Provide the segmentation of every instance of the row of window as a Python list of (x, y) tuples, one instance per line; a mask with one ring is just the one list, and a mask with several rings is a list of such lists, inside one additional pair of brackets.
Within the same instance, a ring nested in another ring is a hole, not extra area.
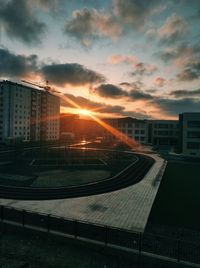
[(190, 128), (200, 128), (200, 121), (198, 120), (190, 120), (192, 121), (187, 121), (187, 127)]
[(187, 145), (187, 149), (199, 150), (200, 148), (200, 142), (188, 142)]
[(187, 133), (187, 138), (191, 138), (196, 139), (200, 138), (200, 131), (190, 131), (188, 132)]
[(166, 124), (162, 123), (164, 124), (154, 124), (154, 128), (165, 129), (174, 128), (178, 128), (179, 127), (178, 124)]

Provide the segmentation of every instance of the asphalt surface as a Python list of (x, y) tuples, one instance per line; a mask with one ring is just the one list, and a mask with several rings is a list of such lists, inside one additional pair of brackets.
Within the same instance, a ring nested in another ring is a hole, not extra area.
[(138, 154), (135, 154), (138, 160), (129, 166), (121, 172), (115, 176), (111, 178), (97, 182), (92, 183), (84, 185), (68, 187), (50, 188), (36, 188), (26, 187), (8, 186), (0, 185), (0, 198), (4, 198), (22, 200), (44, 200), (61, 199), (78, 197), (94, 195), (104, 193), (115, 191), (129, 186), (134, 184), (142, 180), (145, 175), (151, 167), (155, 161), (151, 157)]

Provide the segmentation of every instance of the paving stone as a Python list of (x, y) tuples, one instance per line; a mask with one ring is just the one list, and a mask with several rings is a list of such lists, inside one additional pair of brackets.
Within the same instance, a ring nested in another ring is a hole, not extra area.
[(145, 228), (154, 200), (158, 190), (159, 186), (165, 167), (165, 161), (157, 155), (153, 154), (150, 156), (155, 159), (155, 162), (149, 171), (141, 181), (136, 184), (123, 189), (108, 193), (85, 197), (58, 200), (38, 201), (24, 201), (14, 200), (0, 199), (0, 204), (22, 209), (39, 212), (80, 220), (126, 229), (143, 232)]

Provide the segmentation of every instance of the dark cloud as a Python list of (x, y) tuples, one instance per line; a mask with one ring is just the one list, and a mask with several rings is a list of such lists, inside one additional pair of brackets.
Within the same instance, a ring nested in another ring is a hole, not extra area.
[(44, 32), (46, 28), (45, 24), (37, 19), (33, 11), (28, 4), (28, 1), (24, 0), (10, 0), (12, 1), (7, 1), (3, 3), (1, 1), (0, 10), (0, 19), (1, 25), (9, 37), (18, 39), (18, 40), (22, 41), (27, 44), (38, 44), (38, 42), (40, 42), (42, 35)]
[(94, 91), (96, 93), (100, 96), (106, 98), (120, 98), (128, 95), (128, 93), (124, 90), (119, 87), (112, 84), (101, 84), (100, 86), (95, 88)]
[(29, 75), (31, 73), (37, 71), (37, 64), (38, 60), (37, 55), (32, 55), (28, 56), (22, 55), (16, 55), (12, 53), (6, 49), (2, 48), (0, 48), (0, 77), (25, 77)]
[[(124, 110), (125, 112), (125, 107), (118, 105), (110, 105), (102, 103), (92, 101), (86, 98), (79, 96), (75, 96), (71, 94), (65, 94), (65, 96), (71, 100), (76, 103), (83, 109), (89, 109), (97, 112), (104, 113), (110, 113), (123, 114)], [(62, 106), (74, 108), (75, 107), (68, 102), (62, 99), (61, 100), (61, 104)]]
[(141, 90), (131, 90), (129, 93), (129, 98), (132, 100), (137, 100), (135, 101), (140, 100), (144, 100), (149, 101), (147, 100), (152, 100), (155, 98), (150, 94), (146, 93)]
[(200, 102), (199, 100), (197, 100), (190, 98), (186, 98), (182, 99), (177, 99), (179, 100), (173, 99), (158, 99), (154, 101), (155, 104), (169, 115), (176, 115), (180, 113), (187, 112), (199, 112)]
[[(146, 118), (151, 118), (144, 110), (140, 109), (133, 110), (129, 111), (126, 110), (124, 106), (116, 105), (110, 105), (102, 103), (92, 101), (83, 97), (79, 96), (75, 96), (71, 94), (65, 94), (65, 96), (71, 100), (76, 103), (82, 108), (88, 109), (101, 113), (115, 114), (119, 116), (130, 116), (143, 119)], [(69, 107), (74, 108), (70, 103), (61, 99), (61, 105), (65, 107)]]
[(177, 98), (188, 97), (199, 97), (200, 95), (200, 89), (195, 89), (197, 90), (176, 90), (171, 92), (170, 95), (171, 95)]
[(55, 63), (50, 65), (45, 65), (41, 68), (41, 72), (45, 78), (45, 79), (50, 81), (52, 83), (57, 85), (61, 85), (70, 84), (76, 86), (89, 84), (93, 84), (100, 83), (105, 81), (105, 77), (104, 76), (81, 65), (76, 63), (72, 63), (58, 64)]

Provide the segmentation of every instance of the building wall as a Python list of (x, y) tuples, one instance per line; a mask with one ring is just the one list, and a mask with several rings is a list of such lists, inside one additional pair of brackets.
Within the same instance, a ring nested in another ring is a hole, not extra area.
[(177, 120), (150, 120), (147, 122), (148, 126), (148, 132), (147, 143), (150, 144), (157, 146), (173, 146), (178, 144), (179, 130), (179, 121)]
[(184, 113), (179, 115), (180, 127), (182, 131), (181, 132), (180, 143), (181, 149), (183, 154), (187, 156), (196, 156), (200, 157), (200, 113)]
[[(140, 143), (145, 144), (147, 141), (147, 124), (145, 120), (140, 120), (128, 117), (127, 118), (109, 119), (103, 120), (107, 123), (118, 130), (124, 134), (128, 137), (133, 139)], [(112, 134), (105, 130), (104, 135), (105, 138), (109, 140), (116, 139)]]
[(1, 104), (2, 109), (1, 116), (3, 122), (2, 126), (1, 135), (1, 140), (4, 141), (9, 138), (14, 139), (20, 139), (26, 141), (30, 141), (30, 128), (31, 106), (31, 92), (24, 87), (16, 84), (9, 83), (5, 83), (0, 85), (1, 91), (1, 96), (3, 96)]
[(8, 81), (0, 82), (0, 142), (4, 142), (10, 139), (12, 140), (29, 141), (51, 140), (55, 140), (59, 139), (59, 126), (60, 106), (60, 102), (58, 97), (52, 95), (48, 92), (29, 87)]
[(47, 140), (57, 140), (59, 139), (60, 129), (60, 102), (59, 98), (55, 96), (48, 93), (46, 95), (47, 99), (46, 104), (46, 119), (47, 117), (46, 124), (46, 134)]

